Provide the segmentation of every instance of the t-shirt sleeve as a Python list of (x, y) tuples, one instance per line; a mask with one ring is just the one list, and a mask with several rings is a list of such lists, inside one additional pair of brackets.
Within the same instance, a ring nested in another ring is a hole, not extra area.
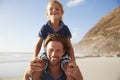
[(45, 25), (43, 25), (39, 31), (38, 36), (39, 37), (43, 39), (45, 39), (46, 35), (45, 34), (46, 30), (45, 32)]
[(65, 29), (65, 33), (67, 34), (65, 34), (67, 38), (72, 38), (72, 35), (68, 27), (66, 25)]

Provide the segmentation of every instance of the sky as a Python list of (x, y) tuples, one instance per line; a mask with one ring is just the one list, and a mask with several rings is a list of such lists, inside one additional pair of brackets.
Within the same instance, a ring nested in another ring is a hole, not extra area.
[[(48, 2), (48, 0), (0, 0), (0, 52), (33, 52), (38, 38), (38, 33), (41, 27), (47, 22), (46, 13), (46, 6)], [(68, 26), (72, 34), (72, 38), (71, 39), (72, 44), (75, 44), (81, 40), (85, 35), (100, 19), (111, 11), (115, 8), (119, 6), (120, 6), (120, 0), (58, 0), (62, 3), (65, 12), (63, 18), (64, 23)]]

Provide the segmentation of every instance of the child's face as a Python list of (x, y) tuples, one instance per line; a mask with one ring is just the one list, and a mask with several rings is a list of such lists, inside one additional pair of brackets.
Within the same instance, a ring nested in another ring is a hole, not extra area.
[(63, 15), (63, 13), (61, 7), (59, 6), (60, 5), (54, 2), (50, 3), (49, 3), (47, 7), (47, 16), (49, 20), (61, 20), (61, 19)]

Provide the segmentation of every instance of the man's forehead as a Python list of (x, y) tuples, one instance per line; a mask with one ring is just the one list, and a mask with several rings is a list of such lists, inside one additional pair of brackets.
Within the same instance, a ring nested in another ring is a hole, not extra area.
[(57, 41), (50, 41), (47, 46), (48, 47), (63, 47), (62, 43)]

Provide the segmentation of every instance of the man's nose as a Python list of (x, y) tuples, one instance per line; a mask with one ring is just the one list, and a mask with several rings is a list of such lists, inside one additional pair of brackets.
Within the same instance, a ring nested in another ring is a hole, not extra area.
[(56, 56), (56, 52), (54, 50), (52, 53), (52, 56)]

